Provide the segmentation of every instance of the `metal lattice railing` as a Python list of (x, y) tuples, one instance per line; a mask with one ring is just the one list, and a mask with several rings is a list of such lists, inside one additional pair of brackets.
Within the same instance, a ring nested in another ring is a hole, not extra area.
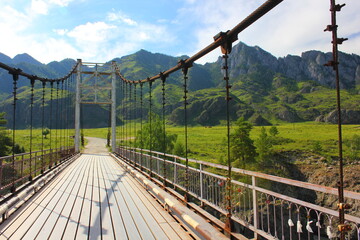
[[(51, 168), (58, 163), (71, 156), (75, 153), (75, 148), (58, 148), (56, 149), (49, 149), (42, 151), (36, 151), (29, 153), (24, 153), (18, 154), (11, 156), (0, 157), (0, 191), (1, 197), (10, 192), (10, 188), (14, 186), (16, 187), (21, 185), (25, 183), (42, 173)], [(14, 165), (13, 162), (13, 157), (14, 159)]]
[[(234, 222), (244, 226), (253, 232), (254, 236), (261, 236), (267, 239), (279, 239), (283, 240), (302, 239), (336, 239), (339, 234), (337, 230), (338, 216), (336, 201), (330, 206), (320, 206), (315, 203), (316, 195), (325, 198), (337, 197), (337, 189), (299, 181), (274, 176), (235, 168), (232, 169), (232, 174), (236, 180), (232, 180), (228, 187), (226, 176), (226, 166), (189, 159), (189, 193), (194, 199), (224, 215), (227, 213), (226, 190), (229, 186), (232, 192), (232, 218)], [(167, 186), (184, 191), (186, 186), (184, 158), (152, 151), (152, 156), (149, 155), (150, 151), (141, 149), (120, 148), (115, 152), (126, 161), (138, 169), (160, 180), (166, 180)], [(345, 220), (352, 227), (352, 231), (348, 232), (348, 239), (359, 239), (360, 223), (360, 213), (345, 214)], [(347, 202), (360, 202), (360, 193), (344, 191)], [(296, 193), (296, 197), (290, 193)]]

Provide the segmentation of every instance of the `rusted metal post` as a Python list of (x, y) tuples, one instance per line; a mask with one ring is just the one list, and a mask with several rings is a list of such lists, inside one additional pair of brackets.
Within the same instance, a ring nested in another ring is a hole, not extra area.
[(80, 151), (80, 93), (81, 75), (81, 67), (82, 63), (81, 59), (78, 59), (76, 83), (76, 87), (75, 91), (76, 95), (75, 106), (75, 151), (78, 152)]
[(205, 206), (204, 205), (203, 201), (204, 197), (203, 188), (203, 165), (201, 162), (199, 167), (200, 179), (200, 193), (201, 207)]
[[(257, 191), (255, 190), (256, 184), (256, 177), (254, 176), (252, 176), (252, 189), (253, 207), (253, 216), (254, 222), (253, 222), (255, 229), (259, 229), (259, 213), (258, 208)], [(257, 232), (254, 232), (254, 239), (258, 239), (258, 235)]]
[(111, 96), (111, 130), (112, 128), (111, 137), (111, 142), (112, 152), (115, 152), (116, 150), (116, 77), (115, 72), (116, 68), (115, 64), (116, 64), (113, 60), (111, 71), (112, 69), (111, 77), (112, 83)]
[[(221, 51), (223, 55), (224, 62), (223, 69), (226, 92), (226, 104), (227, 126), (227, 164), (228, 168), (227, 171), (228, 173), (226, 181), (226, 196), (227, 204), (226, 208), (228, 212), (227, 217), (225, 228), (225, 230), (229, 233), (230, 237), (233, 229), (232, 210), (232, 182), (231, 184), (232, 177), (232, 173), (231, 175), (232, 168), (230, 150), (231, 147), (230, 142), (230, 100), (231, 102), (230, 91), (231, 85), (229, 84), (228, 63), (228, 54), (230, 54), (232, 49), (232, 42), (234, 41), (234, 37), (230, 38), (229, 39), (228, 32), (226, 33), (221, 32), (214, 37), (214, 41), (222, 41), (221, 47)], [(237, 35), (236, 38), (237, 40)]]
[(344, 185), (343, 181), (344, 177), (343, 172), (343, 159), (342, 136), (342, 126), (341, 105), (340, 86), (339, 73), (338, 50), (338, 44), (342, 44), (343, 41), (347, 40), (347, 38), (338, 38), (337, 33), (336, 12), (341, 11), (341, 8), (346, 4), (340, 5), (335, 3), (335, 0), (330, 0), (331, 24), (323, 31), (328, 31), (332, 32), (332, 49), (333, 59), (324, 65), (332, 67), (335, 73), (337, 100), (338, 127), (338, 141), (339, 163), (339, 174), (338, 191), (339, 197), (338, 201), (339, 221), (338, 229), (340, 232), (340, 239), (343, 240), (345, 239), (345, 232), (351, 229), (350, 225), (345, 224), (345, 211), (343, 210), (350, 208), (350, 206), (344, 203)]

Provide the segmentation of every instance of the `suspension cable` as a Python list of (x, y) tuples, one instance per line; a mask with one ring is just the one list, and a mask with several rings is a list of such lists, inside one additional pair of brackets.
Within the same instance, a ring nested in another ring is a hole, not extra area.
[(140, 162), (140, 166), (142, 172), (143, 170), (143, 166), (142, 162), (143, 158), (143, 83), (140, 83), (140, 147), (141, 151)]
[[(62, 129), (59, 131), (61, 131), (60, 135), (61, 137), (60, 141), (61, 139), (62, 153), (64, 148), (63, 148), (65, 144), (65, 128), (64, 124), (65, 122), (62, 117), (61, 126), (62, 124)], [(65, 100), (64, 95), (64, 80), (62, 80), (61, 83), (61, 112), (63, 115), (64, 111)]]
[(129, 125), (128, 129), (129, 135), (128, 139), (129, 141), (129, 149), (131, 149), (132, 145), (131, 139), (132, 137), (132, 111), (131, 107), (132, 101), (132, 84), (130, 81), (129, 85), (129, 89), (128, 90), (129, 94), (128, 109), (129, 109), (128, 114), (128, 118), (129, 122), (128, 127)]
[(166, 153), (167, 149), (166, 134), (166, 129), (165, 110), (165, 103), (166, 105), (165, 99), (166, 101), (165, 94), (165, 89), (166, 75), (161, 74), (162, 86), (162, 112), (163, 130), (163, 151), (162, 151), (164, 155), (163, 168), (163, 188), (167, 187), (166, 186), (167, 173), (166, 170)]
[(121, 136), (122, 142), (122, 154), (124, 157), (125, 150), (124, 152), (125, 142), (125, 111), (125, 83), (126, 82), (122, 81), (121, 89), (122, 95), (122, 102), (121, 100), (122, 108), (122, 115), (123, 123), (121, 127)]
[(129, 83), (125, 82), (125, 100), (124, 107), (125, 115), (124, 115), (125, 117), (126, 123), (124, 127), (125, 135), (125, 146), (128, 147), (128, 124), (127, 119), (128, 121), (128, 109), (127, 105), (128, 97), (128, 84)]
[(150, 162), (150, 177), (153, 177), (152, 157), (152, 143), (153, 139), (152, 128), (152, 81), (149, 81), (149, 115), (148, 113), (149, 125), (150, 133), (149, 135), (150, 139), (149, 144), (150, 144), (149, 148)]
[(186, 203), (189, 199), (188, 200), (189, 185), (189, 177), (188, 158), (188, 124), (187, 107), (188, 103), (187, 98), (188, 98), (187, 94), (188, 92), (187, 87), (187, 79), (188, 79), (187, 75), (189, 67), (186, 65), (184, 60), (181, 60), (180, 63), (182, 65), (182, 69), (184, 82), (183, 88), (184, 86), (184, 97), (183, 95), (184, 101), (184, 125), (185, 145), (185, 157), (186, 161), (185, 178), (185, 194), (184, 199)]
[(137, 114), (137, 110), (136, 105), (137, 101), (136, 97), (137, 93), (136, 89), (137, 85), (135, 83), (134, 86), (134, 95), (133, 93), (134, 99), (134, 104), (133, 109), (134, 113), (133, 117), (134, 125), (133, 123), (134, 127), (134, 147), (133, 145), (134, 151), (134, 164), (136, 168), (137, 162), (137, 156), (135, 148), (137, 146), (135, 145), (136, 139), (136, 134), (137, 136), (136, 129), (136, 124)]
[(351, 230), (351, 225), (345, 224), (345, 214), (344, 210), (351, 208), (349, 204), (344, 204), (344, 189), (343, 158), (343, 151), (342, 128), (342, 122), (341, 105), (340, 86), (339, 73), (338, 50), (338, 45), (343, 43), (345, 41), (349, 39), (345, 38), (338, 38), (337, 33), (336, 12), (341, 11), (341, 8), (345, 6), (345, 4), (341, 5), (335, 3), (335, 0), (330, 0), (331, 24), (323, 31), (328, 31), (332, 32), (332, 51), (333, 59), (324, 66), (329, 66), (333, 68), (335, 75), (337, 102), (338, 128), (338, 142), (339, 164), (339, 170), (338, 193), (339, 197), (338, 201), (339, 221), (338, 229), (340, 232), (340, 239), (343, 240), (345, 239), (345, 232)]
[(45, 169), (45, 164), (44, 147), (44, 139), (45, 135), (43, 134), (44, 132), (44, 128), (45, 110), (45, 91), (46, 81), (42, 81), (42, 119), (41, 130), (42, 137), (41, 150), (42, 154), (41, 163), (41, 174), (43, 174)]
[[(107, 138), (107, 142), (106, 146), (109, 147), (110, 147), (110, 143), (111, 131), (110, 132), (111, 124), (111, 112), (112, 106), (113, 105), (109, 104), (108, 115), (108, 125)], [(109, 96), (108, 94), (109, 100), (111, 97), (111, 92), (109, 92)]]
[(50, 155), (50, 162), (49, 167), (50, 169), (53, 161), (53, 156), (52, 139), (52, 118), (53, 100), (53, 81), (51, 81), (50, 84), (50, 108), (49, 121), (49, 128), (50, 130), (49, 135)]
[[(30, 145), (29, 149), (30, 153), (30, 157), (29, 174), (29, 181), (32, 181), (32, 160), (33, 142), (33, 113), (34, 95), (34, 91), (35, 79), (30, 79), (31, 89), (30, 106)], [(36, 160), (35, 161), (36, 163)]]
[(70, 82), (72, 79), (74, 75), (71, 75), (69, 79), (68, 78), (66, 87), (67, 91), (67, 98), (66, 96), (67, 102), (66, 120), (67, 138), (65, 139), (67, 139), (66, 143), (67, 147), (67, 152), (69, 155), (70, 151), (69, 152), (70, 148), (70, 109), (71, 105), (70, 94)]
[(228, 211), (227, 216), (227, 220), (225, 230), (226, 228), (228, 232), (231, 232), (233, 227), (232, 226), (232, 206), (231, 202), (232, 196), (232, 190), (231, 186), (232, 172), (231, 160), (230, 149), (230, 101), (231, 99), (230, 94), (230, 90), (231, 86), (229, 85), (228, 64), (228, 52), (227, 52), (223, 55), (224, 63), (223, 69), (224, 71), (224, 79), (226, 83), (226, 105), (227, 127), (227, 161), (228, 167), (227, 172), (228, 172), (226, 188), (227, 195), (226, 197), (227, 201), (227, 205), (226, 207)]
[(59, 81), (57, 81), (56, 84), (56, 118), (55, 123), (56, 127), (55, 134), (55, 140), (56, 158), (56, 164), (57, 164), (59, 157), (58, 141), (59, 141), (58, 135), (59, 123)]
[[(17, 82), (19, 78), (19, 75), (15, 72), (12, 73), (10, 72), (12, 74), (13, 78), (13, 123), (12, 148), (12, 168), (15, 172), (15, 141), (16, 133), (15, 135), (16, 129), (16, 101), (18, 100), (17, 97)], [(11, 192), (14, 193), (16, 189), (15, 184), (15, 180), (16, 174), (12, 174), (12, 183)]]

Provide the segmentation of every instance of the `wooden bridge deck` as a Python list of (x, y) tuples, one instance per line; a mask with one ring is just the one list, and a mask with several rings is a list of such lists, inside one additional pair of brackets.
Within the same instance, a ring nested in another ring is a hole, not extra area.
[(187, 233), (144, 189), (139, 183), (128, 174), (108, 155), (92, 154), (83, 154), (53, 180), (41, 191), (35, 195), (14, 214), (9, 217), (5, 222), (0, 225), (0, 239), (147, 239), (192, 239)]

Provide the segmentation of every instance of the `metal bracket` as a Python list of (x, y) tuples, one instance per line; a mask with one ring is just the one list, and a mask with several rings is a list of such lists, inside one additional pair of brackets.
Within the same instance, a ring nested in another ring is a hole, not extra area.
[(220, 41), (222, 42), (220, 46), (221, 46), (221, 50), (222, 54), (230, 54), (232, 50), (232, 43), (238, 39), (238, 37), (236, 36), (231, 37), (227, 34), (231, 31), (228, 30), (227, 32), (220, 32), (213, 37), (214, 41)]

